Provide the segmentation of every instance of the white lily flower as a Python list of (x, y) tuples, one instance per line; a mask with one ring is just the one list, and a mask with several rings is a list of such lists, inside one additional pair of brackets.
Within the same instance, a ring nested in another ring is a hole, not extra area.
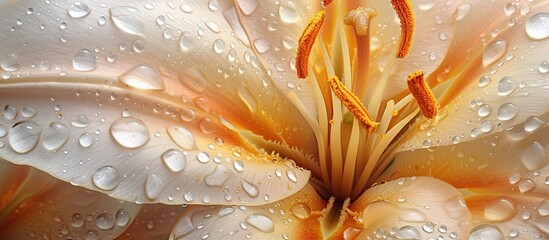
[(549, 238), (549, 135), (546, 123), (549, 119), (549, 1), (491, 1), (471, 0), (427, 1), (296, 1), (220, 0), (198, 1), (104, 1), (62, 2), (36, 1), (0, 1), (0, 200), (0, 239), (105, 239), (114, 238), (227, 239), (460, 239)]

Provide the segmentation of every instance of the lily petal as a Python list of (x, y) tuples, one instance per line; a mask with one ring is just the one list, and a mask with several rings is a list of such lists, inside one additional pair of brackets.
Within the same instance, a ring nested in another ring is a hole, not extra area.
[(543, 239), (549, 237), (548, 218), (549, 203), (548, 199), (499, 195), (480, 195), (466, 198), (466, 201), (473, 216), (473, 221), (474, 227), (471, 233), (471, 237), (493, 237), (502, 239), (506, 238), (530, 239), (539, 238)]
[[(124, 232), (133, 220), (141, 208), (139, 205), (120, 201), (103, 194), (90, 191), (83, 188), (73, 186), (68, 183), (58, 181), (42, 172), (35, 171), (36, 177), (30, 178), (23, 184), (30, 188), (36, 188), (40, 183), (36, 181), (53, 181), (54, 183), (44, 188), (36, 190), (32, 193), (20, 191), (18, 205), (9, 212), (4, 212), (2, 219), (3, 223), (0, 232), (3, 238), (14, 239), (44, 238), (48, 239), (61, 238), (84, 238), (88, 239), (115, 238)], [(17, 166), (21, 168), (28, 168), (30, 167)]]
[(130, 225), (123, 234), (123, 237), (129, 239), (168, 239), (172, 228), (175, 224), (179, 216), (185, 209), (181, 206), (175, 205), (153, 204), (141, 205), (141, 209)]
[[(310, 172), (297, 169), (292, 162), (283, 162), (280, 157), (263, 153), (236, 132), (246, 129), (285, 146), (305, 146), (298, 150), (313, 154), (314, 147), (309, 138), (313, 136), (300, 113), (255, 65), (248, 48), (231, 35), (231, 26), (223, 17), (216, 15), (213, 22), (203, 21), (201, 13), (221, 11), (232, 6), (226, 1), (214, 6), (205, 3), (181, 4), (177, 10), (171, 3), (166, 5), (116, 1), (98, 4), (60, 3), (53, 7), (47, 2), (38, 1), (34, 3), (18, 1), (1, 4), (0, 15), (13, 22), (15, 30), (8, 24), (0, 26), (0, 32), (5, 33), (0, 52), (3, 81), (0, 85), (2, 114), (0, 118), (1, 142), (0, 157), (19, 164), (32, 165), (66, 181), (92, 189), (107, 192), (114, 197), (134, 202), (161, 202), (171, 204), (191, 203), (214, 204), (263, 204), (280, 199), (297, 191), (306, 184)], [(60, 38), (44, 37), (43, 27)], [(178, 39), (176, 25), (195, 32), (182, 31)], [(262, 198), (269, 191), (269, 201)], [(244, 66), (241, 74), (236, 66)], [(223, 52), (218, 48), (223, 40)]]
[(237, 0), (238, 17), (242, 25), (242, 28), (254, 49), (256, 54), (271, 78), (282, 92), (286, 93), (293, 90), (306, 107), (312, 116), (317, 117), (317, 105), (311, 80), (302, 80), (296, 78), (295, 57), (299, 35), (305, 27), (310, 17), (320, 9), (320, 1), (291, 1), (285, 0), (276, 2), (272, 1), (244, 0)]
[[(535, 20), (549, 11), (549, 4), (545, 2), (534, 3), (512, 4), (513, 8), (519, 8), (524, 10), (518, 10), (510, 16), (505, 15), (503, 6), (499, 11), (506, 17), (497, 17), (502, 20), (486, 27), (491, 31), (498, 33), (483, 38), (487, 44), (483, 47), (472, 49), (466, 57), (455, 58), (468, 60), (459, 62), (454, 59), (455, 70), (447, 76), (449, 85), (435, 90), (435, 95), (445, 94), (440, 103), (443, 108), (437, 119), (433, 120), (422, 119), (407, 137), (403, 140), (397, 151), (448, 145), (469, 141), (493, 134), (525, 122), (532, 117), (537, 117), (549, 112), (549, 105), (545, 104), (548, 98), (547, 81), (549, 77), (546, 73), (548, 68), (547, 56), (544, 50), (549, 47), (549, 42), (547, 38), (535, 39), (536, 31), (532, 25), (546, 29), (544, 23)], [(452, 46), (461, 49), (465, 46), (457, 46)]]
[[(403, 176), (433, 176), (448, 182), (457, 188), (466, 188), (470, 191), (486, 194), (503, 194), (523, 196), (534, 196), (544, 198), (549, 195), (549, 190), (546, 185), (549, 179), (549, 137), (549, 128), (544, 123), (536, 129), (526, 124), (520, 124), (512, 128), (487, 137), (453, 146), (449, 146), (398, 153), (395, 160), (378, 181), (393, 179)], [(548, 121), (549, 119), (546, 113), (542, 118), (532, 118), (528, 123)]]
[(364, 229), (358, 234), (357, 239), (365, 239), (369, 237), (377, 239), (396, 235), (398, 239), (423, 239), (436, 238), (440, 236), (449, 239), (457, 238), (461, 239), (468, 235), (471, 228), (471, 215), (460, 192), (452, 186), (438, 179), (426, 177), (403, 178), (376, 186), (369, 189), (349, 207), (356, 212), (361, 219)]
[(320, 211), (326, 206), (326, 202), (316, 193), (312, 186), (308, 185), (299, 192), (285, 199), (266, 205), (252, 207), (248, 206), (189, 206), (180, 217), (178, 222), (174, 227), (170, 239), (198, 239), (202, 238), (221, 239), (225, 238), (242, 239), (250, 238), (255, 239), (264, 239), (268, 238), (285, 239), (322, 239), (320, 225), (318, 220)]

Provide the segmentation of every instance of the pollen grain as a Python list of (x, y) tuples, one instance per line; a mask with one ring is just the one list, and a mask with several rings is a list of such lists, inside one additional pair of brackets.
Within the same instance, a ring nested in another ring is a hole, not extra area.
[(425, 117), (431, 119), (435, 117), (438, 112), (436, 99), (435, 99), (434, 95), (424, 79), (424, 75), (423, 71), (416, 71), (409, 75), (407, 81), (408, 87), (412, 95), (416, 100), (422, 112)]
[(301, 79), (305, 79), (308, 75), (308, 62), (310, 53), (322, 25), (325, 19), (326, 12), (325, 10), (321, 10), (312, 17), (309, 21), (300, 38), (298, 42), (297, 54), (296, 59), (296, 66), (297, 76)]

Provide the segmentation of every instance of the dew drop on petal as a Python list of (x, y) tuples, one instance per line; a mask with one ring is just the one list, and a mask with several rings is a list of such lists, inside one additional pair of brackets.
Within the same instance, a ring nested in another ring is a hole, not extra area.
[(505, 121), (510, 120), (517, 116), (519, 110), (517, 106), (511, 103), (503, 103), (499, 108), (497, 114), (498, 119), (502, 121)]
[(73, 127), (82, 128), (87, 127), (89, 124), (89, 120), (86, 116), (82, 114), (77, 116), (71, 120), (71, 124)]
[(0, 68), (5, 71), (10, 72), (19, 70), (20, 66), (19, 60), (19, 56), (14, 54), (9, 54), (0, 60)]
[(113, 228), (115, 223), (114, 220), (113, 216), (109, 213), (107, 212), (103, 212), (105, 213), (101, 213), (96, 216), (95, 223), (97, 227), (98, 228), (102, 230), (108, 230)]
[(289, 180), (295, 183), (297, 183), (297, 175), (295, 173), (292, 169), (288, 169), (286, 172), (286, 174)]
[(53, 151), (58, 149), (66, 143), (69, 137), (70, 132), (67, 126), (60, 122), (52, 122), (46, 127), (42, 133), (41, 137), (44, 148), (48, 150)]
[(112, 190), (117, 187), (119, 183), (120, 177), (119, 173), (117, 169), (111, 166), (106, 166), (99, 168), (92, 176), (92, 181), (94, 185), (103, 190)]
[(539, 203), (537, 209), (538, 209), (538, 213), (542, 216), (549, 216), (549, 199), (545, 199)]
[(161, 156), (161, 158), (165, 165), (173, 172), (178, 172), (184, 169), (186, 165), (187, 161), (185, 154), (181, 150), (177, 149), (169, 149), (164, 152)]
[(507, 50), (507, 41), (501, 39), (488, 44), (486, 47), (483, 54), (483, 66), (487, 66), (494, 62), (503, 56)]
[(195, 139), (194, 134), (184, 127), (179, 125), (171, 125), (167, 127), (167, 132), (171, 139), (179, 146), (183, 148), (188, 150), (192, 150), (196, 148), (196, 143)]
[(499, 81), (498, 86), (498, 95), (502, 96), (506, 96), (510, 94), (515, 89), (516, 85), (514, 81), (509, 77), (504, 77)]
[(258, 187), (254, 184), (244, 179), (241, 179), (241, 185), (244, 190), (249, 196), (254, 198), (258, 196), (259, 195), (259, 191)]
[(159, 175), (153, 173), (148, 175), (146, 180), (145, 183), (145, 193), (147, 197), (148, 198), (152, 200), (156, 199), (160, 193), (162, 189), (164, 181), (163, 180)]
[(131, 117), (124, 117), (114, 121), (109, 130), (111, 135), (117, 143), (124, 147), (129, 148), (137, 148), (142, 146), (146, 144), (150, 140), (150, 136), (149, 131), (147, 127), (144, 122), (139, 119)]
[(85, 49), (81, 49), (76, 52), (72, 59), (72, 65), (74, 70), (81, 71), (91, 71), (95, 69), (96, 69), (96, 57), (92, 51)]
[(132, 68), (121, 75), (118, 78), (120, 81), (128, 85), (139, 89), (156, 90), (163, 90), (165, 87), (164, 81), (158, 72), (148, 65), (142, 64), (143, 65), (138, 65)]
[(520, 157), (521, 160), (524, 166), (527, 170), (532, 171), (540, 169), (546, 166), (548, 162), (547, 156), (544, 148), (539, 142), (535, 141), (527, 147), (523, 152)]
[(231, 173), (232, 173), (226, 166), (222, 165), (216, 165), (215, 169), (209, 174), (210, 175), (205, 176), (204, 180), (205, 184), (209, 186), (222, 187), (225, 182), (232, 176)]
[(84, 132), (79, 136), (78, 141), (81, 147), (87, 148), (93, 145), (93, 138), (91, 134), (87, 132)]
[(246, 222), (253, 227), (263, 232), (268, 233), (274, 232), (275, 228), (273, 220), (268, 216), (264, 214), (258, 213), (254, 213), (252, 214), (246, 218)]
[(304, 219), (308, 218), (311, 214), (311, 210), (309, 206), (307, 204), (303, 203), (297, 203), (292, 206), (290, 210), (293, 215), (299, 219)]
[(74, 213), (71, 217), (71, 222), (70, 222), (73, 227), (78, 228), (82, 227), (84, 224), (84, 220), (85, 220), (80, 213)]
[(42, 131), (42, 128), (33, 122), (19, 122), (13, 126), (8, 133), (8, 141), (13, 151), (20, 153), (27, 153), (34, 149), (38, 142), (40, 135)]
[(235, 210), (235, 208), (233, 207), (224, 207), (219, 210), (217, 215), (219, 216), (217, 217), (222, 217), (232, 214)]
[(495, 226), (491, 225), (480, 225), (472, 229), (469, 239), (470, 240), (496, 240), (505, 239), (504, 235), (503, 234), (500, 229)]
[(36, 110), (30, 107), (23, 107), (21, 111), (21, 115), (26, 118), (31, 118), (35, 116), (37, 112)]
[(110, 16), (112, 20), (116, 27), (117, 27), (124, 32), (129, 34), (136, 35), (144, 35), (144, 25), (141, 21), (142, 17), (139, 10), (137, 8), (124, 6), (114, 7), (110, 9)]
[(545, 125), (545, 124), (542, 120), (537, 117), (531, 117), (527, 118), (524, 124), (524, 130), (529, 133), (535, 132), (537, 130), (541, 127)]
[(81, 18), (87, 16), (91, 11), (91, 10), (85, 3), (79, 2), (74, 2), (69, 8), (67, 12), (68, 12), (69, 16), (70, 16), (74, 18)]
[(7, 120), (9, 121), (14, 120), (17, 116), (17, 109), (14, 107), (10, 105), (6, 105), (2, 114), (2, 117)]
[(396, 237), (399, 239), (408, 240), (413, 240), (420, 239), (420, 233), (415, 227), (411, 226), (407, 225), (409, 226), (404, 226), (398, 229), (396, 233)]
[(491, 221), (504, 221), (509, 219), (515, 216), (517, 211), (516, 210), (514, 205), (510, 200), (503, 198), (496, 198), (487, 203), (485, 207), (484, 212), (485, 218)]
[(122, 208), (116, 212), (116, 213), (115, 217), (116, 225), (120, 227), (126, 227), (130, 220), (130, 214), (126, 209)]
[(548, 13), (542, 12), (544, 13), (538, 13), (528, 18), (525, 25), (527, 35), (531, 38), (537, 40), (544, 39), (548, 37), (549, 37), (549, 13)]
[(183, 196), (185, 201), (190, 202), (192, 202), (194, 199), (193, 194), (190, 192), (185, 192)]
[(286, 23), (293, 23), (297, 21), (298, 19), (298, 14), (295, 8), (291, 2), (286, 3), (288, 4), (284, 4), (279, 7), (279, 14), (282, 21)]

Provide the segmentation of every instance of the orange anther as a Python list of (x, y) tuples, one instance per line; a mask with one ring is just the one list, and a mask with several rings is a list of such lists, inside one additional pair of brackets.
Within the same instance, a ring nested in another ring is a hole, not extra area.
[(435, 117), (438, 112), (436, 99), (435, 99), (434, 95), (424, 79), (424, 75), (423, 71), (418, 71), (409, 75), (407, 81), (408, 87), (412, 95), (416, 100), (422, 112), (425, 117), (431, 119)]
[(324, 8), (331, 4), (333, 0), (321, 0), (322, 7), (324, 7)]
[(351, 92), (342, 84), (337, 76), (333, 76), (328, 79), (331, 88), (334, 93), (341, 101), (346, 107), (362, 124), (366, 128), (368, 132), (372, 133), (377, 127), (378, 123), (373, 121), (367, 111), (365, 107), (355, 94)]
[(391, 3), (399, 18), (400, 19), (401, 29), (400, 45), (399, 50), (397, 54), (397, 58), (403, 58), (407, 56), (411, 48), (414, 32), (415, 26), (415, 22), (411, 4), (408, 0), (391, 0)]
[(308, 62), (310, 53), (313, 45), (315, 41), (321, 27), (325, 19), (326, 12), (323, 10), (321, 10), (312, 17), (309, 21), (300, 38), (298, 42), (298, 46), (296, 60), (296, 66), (297, 76), (302, 79), (308, 77)]

